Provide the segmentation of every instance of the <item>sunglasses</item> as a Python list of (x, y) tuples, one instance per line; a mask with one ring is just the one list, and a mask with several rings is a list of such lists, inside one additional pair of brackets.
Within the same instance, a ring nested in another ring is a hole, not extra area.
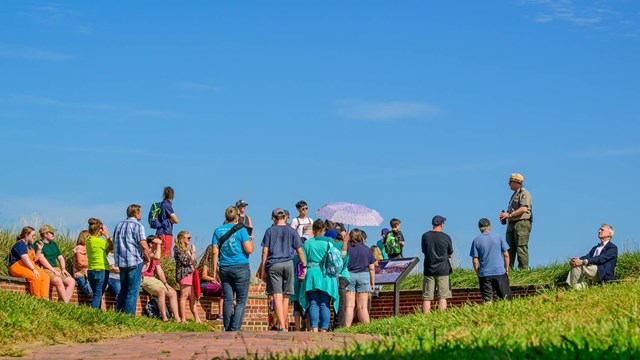
[(186, 239), (190, 240), (191, 239), (190, 235), (189, 237), (186, 237)]
[(300, 210), (306, 210), (309, 208), (305, 207), (301, 207)]

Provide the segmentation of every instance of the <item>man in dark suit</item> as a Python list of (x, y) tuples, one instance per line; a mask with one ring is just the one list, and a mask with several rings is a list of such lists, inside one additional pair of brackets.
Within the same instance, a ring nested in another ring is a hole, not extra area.
[(617, 262), (618, 252), (617, 246), (610, 241), (614, 234), (614, 230), (612, 226), (607, 224), (602, 224), (598, 231), (598, 236), (601, 243), (593, 247), (588, 254), (579, 258), (573, 257), (570, 262), (571, 270), (567, 278), (567, 283), (571, 286), (577, 289), (583, 289), (585, 286), (585, 281), (598, 283), (604, 281), (615, 280), (615, 267)]

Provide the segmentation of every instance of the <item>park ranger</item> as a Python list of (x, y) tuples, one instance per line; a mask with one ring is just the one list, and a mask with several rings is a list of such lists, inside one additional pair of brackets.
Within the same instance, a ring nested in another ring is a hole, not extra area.
[(509, 179), (509, 186), (514, 192), (510, 199), (507, 211), (503, 211), (498, 215), (502, 223), (507, 222), (506, 241), (509, 246), (510, 268), (514, 267), (517, 256), (519, 270), (528, 268), (529, 259), (528, 252), (528, 246), (529, 238), (532, 227), (532, 198), (530, 192), (523, 187), (524, 177), (518, 173), (512, 173)]

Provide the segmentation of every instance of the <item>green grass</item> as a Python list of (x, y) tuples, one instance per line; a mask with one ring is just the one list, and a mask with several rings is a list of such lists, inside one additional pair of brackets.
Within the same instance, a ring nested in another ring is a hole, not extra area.
[(359, 358), (363, 359), (410, 358), (422, 359), (426, 358), (485, 359), (524, 359), (539, 358), (562, 359), (567, 358), (578, 359), (627, 359), (640, 357), (640, 281), (632, 281), (592, 287), (584, 291), (551, 290), (539, 296), (497, 302), (490, 306), (470, 305), (425, 315), (421, 314), (383, 319), (341, 330), (345, 332), (379, 334), (383, 336), (381, 341), (349, 349), (323, 353), (313, 356), (299, 356), (307, 358)]
[(93, 342), (103, 339), (122, 337), (141, 333), (164, 332), (195, 332), (212, 331), (208, 325), (192, 323), (180, 324), (171, 322), (165, 323), (159, 320), (145, 317), (133, 317), (126, 314), (109, 311), (102, 311), (88, 307), (42, 300), (29, 295), (0, 290), (0, 355), (20, 355), (21, 351), (14, 347), (21, 344), (38, 343), (46, 345), (65, 343), (78, 343)]
[[(542, 286), (551, 286), (560, 281), (566, 280), (570, 268), (568, 262), (562, 264), (556, 263), (524, 270), (511, 270), (509, 273), (510, 284), (513, 286), (523, 286), (527, 285)], [(640, 278), (640, 252), (627, 252), (619, 255), (618, 262), (616, 269), (616, 275), (618, 279), (631, 279)], [(477, 276), (473, 270), (456, 268), (453, 272), (450, 277), (452, 288), (476, 288), (479, 286)], [(422, 288), (423, 275), (420, 273), (413, 273), (406, 277), (400, 286), (401, 290), (413, 290)], [(388, 286), (384, 289), (392, 290), (392, 286)]]

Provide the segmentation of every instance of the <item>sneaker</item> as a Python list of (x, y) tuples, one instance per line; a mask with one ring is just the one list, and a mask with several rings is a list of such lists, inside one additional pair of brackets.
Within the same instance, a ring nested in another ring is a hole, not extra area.
[(216, 318), (216, 320), (224, 321), (223, 320), (223, 315), (218, 315)]

